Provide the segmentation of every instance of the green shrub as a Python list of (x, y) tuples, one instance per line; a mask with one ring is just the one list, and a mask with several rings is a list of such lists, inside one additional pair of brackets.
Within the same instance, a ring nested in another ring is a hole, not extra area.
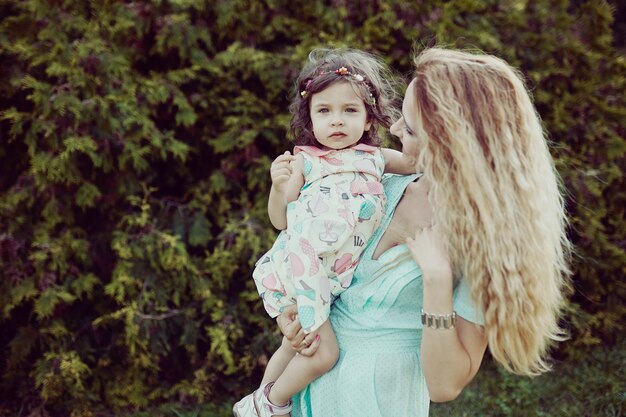
[(1, 414), (87, 416), (104, 408), (125, 412), (173, 402), (193, 408), (196, 403), (222, 403), (242, 395), (259, 379), (263, 363), (279, 342), (276, 328), (263, 310), (249, 275), (256, 259), (275, 238), (265, 212), (269, 181), (267, 173), (271, 158), (291, 147), (286, 137), (288, 99), (293, 81), (310, 48), (323, 45), (347, 45), (380, 53), (399, 73), (410, 74), (412, 47), (437, 42), (459, 47), (477, 47), (507, 59), (528, 77), (539, 111), (555, 144), (555, 156), (567, 188), (572, 240), (576, 245), (574, 287), (568, 320), (573, 340), (559, 348), (563, 357), (582, 357), (590, 346), (614, 342), (623, 331), (624, 221), (625, 64), (612, 45), (610, 4), (590, 1), (451, 1), (405, 2), (245, 1), (215, 2), (168, 0), (86, 2), (74, 0), (0, 0), (0, 167), (0, 286)]

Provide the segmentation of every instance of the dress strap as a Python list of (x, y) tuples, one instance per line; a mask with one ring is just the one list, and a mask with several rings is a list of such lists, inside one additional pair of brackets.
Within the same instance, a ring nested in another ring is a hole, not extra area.
[(386, 203), (384, 216), (379, 226), (371, 238), (362, 255), (363, 258), (371, 259), (373, 252), (377, 246), (380, 239), (386, 230), (395, 211), (395, 209), (407, 186), (421, 176), (421, 173), (408, 175), (385, 174), (382, 179), (382, 183), (384, 187), (384, 191), (386, 196)]
[(382, 183), (383, 184), (387, 200), (385, 210), (385, 217), (381, 226), (387, 226), (399, 201), (403, 195), (406, 188), (409, 184), (419, 178), (423, 174), (419, 173), (418, 174), (404, 175), (387, 174), (383, 176)]

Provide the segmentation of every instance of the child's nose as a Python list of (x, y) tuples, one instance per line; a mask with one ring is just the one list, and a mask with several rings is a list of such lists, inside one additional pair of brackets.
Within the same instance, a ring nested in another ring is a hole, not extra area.
[(343, 121), (341, 117), (337, 116), (335, 116), (331, 122), (332, 126), (341, 126), (343, 125)]

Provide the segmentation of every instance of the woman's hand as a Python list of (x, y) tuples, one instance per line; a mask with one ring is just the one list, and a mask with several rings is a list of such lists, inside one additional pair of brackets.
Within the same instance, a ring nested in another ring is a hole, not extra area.
[(285, 308), (282, 314), (277, 317), (276, 320), (279, 327), (284, 336), (288, 339), (293, 349), (304, 356), (312, 356), (317, 350), (320, 343), (320, 339), (316, 333), (305, 334), (301, 327), (297, 314), (297, 307), (295, 305)]
[(407, 246), (416, 262), (422, 271), (424, 280), (437, 280), (435, 281), (445, 280), (452, 284), (452, 272), (450, 263), (443, 239), (438, 227), (433, 225), (417, 229), (414, 238), (408, 237), (406, 241)]
[[(479, 369), (487, 344), (487, 338), (478, 326), (466, 320), (458, 315), (455, 328), (447, 330), (423, 327), (420, 352), (422, 368), (431, 400), (435, 402), (449, 401), (457, 397), (462, 390), (471, 380)], [(413, 257), (423, 273), (423, 308), (425, 312), (438, 315), (449, 314), (454, 310), (452, 270), (442, 235), (437, 225), (416, 230), (414, 238), (407, 238), (406, 243)]]

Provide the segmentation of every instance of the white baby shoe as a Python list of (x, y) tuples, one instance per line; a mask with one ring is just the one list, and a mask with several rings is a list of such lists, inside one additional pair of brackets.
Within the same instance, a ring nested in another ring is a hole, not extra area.
[(288, 415), (292, 409), (292, 404), (290, 400), (287, 405), (281, 406), (277, 406), (271, 403), (268, 398), (271, 388), (274, 384), (274, 382), (270, 382), (248, 395), (238, 402), (233, 405), (233, 413), (235, 417), (269, 417), (281, 415)]

